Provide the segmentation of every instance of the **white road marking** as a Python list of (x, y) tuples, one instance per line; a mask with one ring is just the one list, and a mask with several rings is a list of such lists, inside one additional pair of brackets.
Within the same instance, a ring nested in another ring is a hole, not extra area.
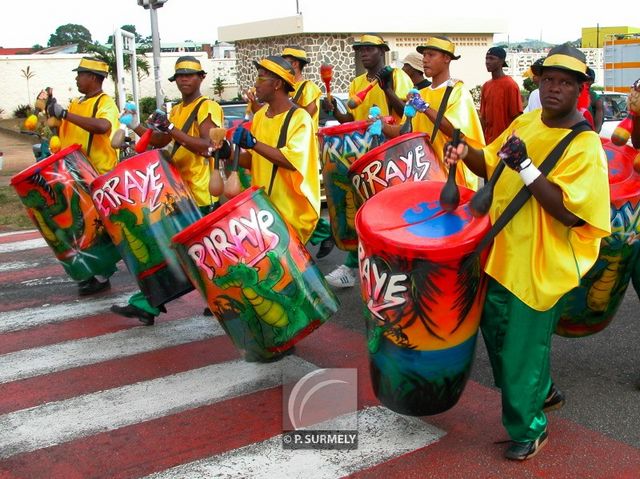
[(27, 240), (16, 242), (0, 244), (0, 254), (5, 253), (9, 253), (22, 251), (44, 247), (48, 247), (46, 242), (42, 237), (37, 239)]
[(27, 287), (33, 287), (49, 285), (56, 284), (70, 283), (75, 281), (68, 277), (56, 276), (46, 276), (48, 277), (27, 280), (20, 282), (20, 285)]
[(315, 369), (314, 365), (294, 356), (289, 356), (275, 363), (264, 364), (250, 363), (240, 360), (212, 365), (161, 378), (45, 404), (0, 416), (0, 458), (5, 458), (18, 454), (36, 450), (70, 441), (74, 439), (131, 425), (235, 397), (278, 386), (282, 381), (282, 370), (299, 370), (301, 375)]
[[(444, 436), (445, 432), (419, 419), (400, 415), (382, 407), (371, 407), (358, 412), (358, 450), (288, 450), (283, 448), (281, 435), (222, 454), (185, 464), (148, 476), (147, 479), (249, 478), (310, 478), (319, 479), (339, 478), (377, 465), (396, 457), (427, 446)], [(352, 415), (345, 415), (331, 421), (332, 427), (341, 420), (347, 425), (353, 420)], [(323, 425), (319, 424), (314, 430), (323, 430)], [(429, 475), (423, 471), (423, 477)]]
[(24, 270), (25, 269), (35, 268), (42, 263), (38, 261), (32, 262), (17, 261), (15, 262), (0, 263), (0, 273), (12, 271)]
[(40, 231), (36, 229), (31, 229), (33, 230), (25, 230), (6, 232), (4, 233), (0, 233), (0, 237), (6, 237), (14, 235), (18, 235), (34, 233)]
[(186, 343), (223, 335), (224, 331), (217, 320), (198, 316), (189, 319), (164, 322), (151, 327), (141, 326), (118, 332), (85, 339), (69, 341), (41, 347), (22, 350), (0, 356), (0, 384), (8, 382), (115, 359)]

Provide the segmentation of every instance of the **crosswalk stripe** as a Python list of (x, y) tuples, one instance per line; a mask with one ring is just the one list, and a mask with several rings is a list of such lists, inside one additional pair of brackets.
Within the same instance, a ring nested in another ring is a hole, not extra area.
[(133, 291), (116, 296), (103, 297), (99, 299), (79, 299), (72, 302), (54, 305), (47, 304), (46, 306), (3, 312), (0, 312), (0, 334), (2, 333), (31, 328), (47, 324), (63, 322), (73, 318), (93, 315), (108, 310), (113, 303), (126, 303)]
[(34, 233), (39, 233), (39, 231), (35, 229), (31, 229), (33, 230), (26, 230), (14, 231), (2, 233), (0, 233), (0, 238), (7, 237), (11, 236), (26, 235)]
[(0, 356), (0, 384), (4, 383), (108, 360), (113, 358), (126, 356), (217, 336), (223, 335), (224, 331), (217, 321), (200, 316), (184, 320), (170, 321), (158, 324), (152, 328), (141, 326), (114, 333), (86, 339), (65, 342), (47, 346), (18, 351)]
[(0, 435), (0, 459), (70, 441), (77, 438), (115, 429), (220, 401), (228, 398), (278, 386), (282, 381), (282, 372), (286, 370), (302, 375), (315, 369), (314, 365), (294, 356), (290, 356), (278, 362), (269, 364), (250, 363), (240, 360), (217, 364), (165, 377), (77, 397), (67, 400), (50, 403), (0, 416), (0, 428), (5, 434)]
[[(436, 441), (445, 434), (443, 431), (418, 419), (399, 415), (383, 407), (370, 407), (358, 412), (358, 448), (354, 450), (289, 450), (283, 448), (281, 435), (222, 454), (178, 466), (146, 477), (146, 479), (169, 479), (188, 478), (192, 479), (217, 477), (234, 478), (256, 478), (283, 477), (324, 479), (337, 478), (371, 467), (403, 454), (426, 446)], [(331, 429), (341, 429), (353, 421), (354, 413), (341, 416), (330, 421)], [(312, 428), (319, 430), (325, 429), (322, 423)]]
[(5, 253), (13, 253), (33, 249), (38, 248), (47, 247), (46, 241), (42, 238), (35, 239), (15, 242), (0, 244), (0, 254)]
[(41, 263), (38, 261), (31, 262), (19, 261), (14, 262), (0, 263), (0, 273), (15, 271), (32, 268), (38, 267)]

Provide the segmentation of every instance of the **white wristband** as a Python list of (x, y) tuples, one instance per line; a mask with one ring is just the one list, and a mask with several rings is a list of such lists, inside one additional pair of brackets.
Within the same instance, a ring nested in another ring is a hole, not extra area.
[(527, 162), (529, 163), (518, 172), (525, 185), (528, 186), (532, 184), (541, 174), (537, 167), (533, 164), (531, 160), (527, 158), (523, 163)]
[(173, 129), (175, 125), (172, 123), (170, 123), (167, 129), (167, 132), (169, 132)]

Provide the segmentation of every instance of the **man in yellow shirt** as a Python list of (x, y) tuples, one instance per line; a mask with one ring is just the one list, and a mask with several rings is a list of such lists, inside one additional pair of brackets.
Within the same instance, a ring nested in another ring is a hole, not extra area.
[(525, 186), (532, 195), (494, 239), (485, 267), (489, 280), (481, 324), (481, 329), (489, 355), (496, 384), (502, 391), (502, 421), (512, 440), (504, 455), (509, 459), (524, 460), (535, 455), (546, 442), (548, 433), (545, 412), (564, 405), (564, 396), (552, 383), (550, 375), (550, 352), (551, 338), (562, 310), (561, 297), (576, 286), (597, 259), (601, 238), (610, 235), (608, 172), (606, 158), (597, 134), (586, 127), (569, 143), (547, 176), (537, 169), (568, 133), (585, 120), (576, 108), (582, 85), (587, 80), (585, 55), (567, 44), (551, 49), (540, 69), (540, 93), (542, 108), (520, 116), (491, 144), (480, 150), (464, 142), (455, 149), (447, 145), (446, 160), (451, 163), (461, 159), (471, 170), (483, 178), (490, 177), (502, 161), (507, 165), (495, 185), (493, 202), (489, 214), (494, 224), (519, 190)]
[[(77, 87), (82, 96), (71, 101), (69, 108), (65, 109), (53, 99), (48, 105), (47, 110), (48, 115), (61, 121), (59, 128), (59, 136), (62, 149), (75, 144), (81, 144), (82, 151), (99, 175), (103, 174), (113, 169), (117, 163), (117, 152), (111, 145), (111, 136), (117, 129), (119, 125), (119, 111), (113, 99), (102, 91), (103, 80), (107, 77), (109, 69), (107, 63), (99, 59), (90, 57), (84, 57), (77, 68), (73, 70), (77, 72), (76, 81)], [(78, 283), (79, 295), (88, 295), (110, 288), (109, 277), (95, 276)]]
[[(407, 94), (414, 86), (410, 78), (402, 69), (385, 67), (385, 54), (389, 51), (389, 47), (381, 36), (373, 34), (365, 34), (352, 46), (367, 71), (351, 81), (349, 88), (349, 96), (352, 97), (364, 89), (374, 80), (379, 81), (368, 93), (360, 105), (349, 109), (345, 114), (338, 111), (335, 97), (332, 103), (325, 101), (322, 107), (329, 111), (341, 123), (363, 120), (368, 120), (370, 108), (375, 105), (379, 107), (381, 116), (391, 116), (398, 122), (402, 118)], [(347, 253), (344, 263), (324, 277), (330, 285), (337, 288), (344, 288), (353, 287), (356, 281), (358, 264), (357, 251)]]
[(316, 226), (320, 211), (320, 183), (318, 165), (318, 143), (315, 137), (315, 129), (310, 115), (291, 101), (290, 94), (295, 89), (295, 73), (290, 63), (280, 56), (269, 56), (254, 64), (259, 72), (255, 83), (256, 99), (264, 105), (254, 114), (250, 131), (241, 126), (236, 129), (233, 142), (243, 148), (240, 158), (240, 165), (251, 170), (252, 185), (264, 188), (273, 203), (287, 223), (293, 227), (302, 243), (308, 242)]
[[(173, 141), (171, 161), (178, 169), (183, 180), (193, 195), (202, 213), (207, 214), (217, 206), (219, 199), (210, 195), (209, 188), (209, 162), (205, 156), (210, 145), (209, 129), (224, 126), (224, 115), (222, 109), (218, 103), (203, 96), (200, 91), (201, 85), (206, 75), (198, 59), (192, 56), (182, 56), (176, 61), (174, 74), (168, 81), (175, 81), (182, 95), (182, 101), (172, 108), (169, 116), (158, 110), (149, 119), (148, 124), (155, 128), (149, 144), (160, 149)], [(111, 311), (127, 317), (135, 317), (145, 324), (150, 325), (154, 323), (154, 319), (163, 309), (151, 306), (141, 291), (131, 297), (127, 306), (112, 305)], [(143, 135), (147, 128), (134, 121), (128, 125), (139, 135)]]
[[(309, 62), (306, 51), (299, 46), (288, 46), (283, 49), (281, 56), (290, 63), (295, 73), (295, 88), (292, 94), (292, 100), (298, 105), (307, 111), (312, 118), (316, 134), (319, 127), (320, 100), (321, 94), (320, 87), (312, 81), (304, 78), (303, 73), (303, 69)], [(309, 241), (313, 245), (320, 244), (316, 257), (322, 258), (328, 255), (334, 247), (334, 242), (329, 222), (325, 218), (320, 217), (316, 227)]]

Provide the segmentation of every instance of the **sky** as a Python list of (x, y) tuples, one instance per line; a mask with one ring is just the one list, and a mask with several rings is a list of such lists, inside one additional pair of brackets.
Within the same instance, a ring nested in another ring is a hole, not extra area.
[[(218, 0), (169, 0), (157, 11), (161, 42), (182, 42), (188, 40), (211, 43), (217, 39), (217, 27), (221, 26), (293, 15), (299, 10), (304, 15), (320, 15), (329, 22), (334, 15), (369, 15), (378, 21), (391, 11), (401, 15), (408, 11), (430, 16), (429, 5), (447, 5), (449, 2), (418, 0), (307, 0), (243, 0), (234, 2)], [(490, 0), (457, 0), (451, 16), (462, 15), (482, 20), (491, 16), (504, 19), (508, 30), (493, 37), (496, 43), (521, 41), (528, 39), (541, 39), (550, 43), (559, 43), (580, 38), (582, 27), (609, 26), (634, 26), (640, 28), (640, 11), (637, 7), (637, 0), (620, 0), (607, 7), (601, 2), (591, 8), (584, 3), (553, 0), (522, 1)], [(83, 25), (91, 32), (93, 40), (104, 43), (117, 27), (128, 24), (135, 25), (137, 32), (143, 36), (151, 35), (150, 12), (137, 5), (137, 0), (37, 0), (15, 2), (5, 0), (2, 9), (0, 35), (0, 46), (5, 48), (30, 47), (36, 44), (46, 46), (50, 36), (59, 26), (72, 23)], [(434, 13), (441, 17), (447, 14), (440, 6)]]

